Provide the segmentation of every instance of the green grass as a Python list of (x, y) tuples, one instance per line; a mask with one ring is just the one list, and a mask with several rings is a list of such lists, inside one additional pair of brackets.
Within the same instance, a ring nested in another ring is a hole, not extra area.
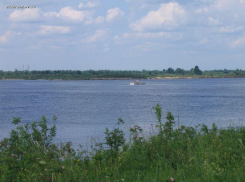
[(107, 129), (105, 133), (105, 144), (99, 144), (90, 151), (79, 150), (75, 151), (72, 147), (71, 143), (67, 143), (60, 146), (52, 143), (52, 140), (56, 133), (56, 128), (54, 124), (51, 128), (47, 128), (47, 122), (44, 116), (41, 121), (23, 126), (19, 125), (20, 119), (15, 117), (13, 124), (17, 124), (17, 129), (12, 131), (10, 137), (3, 140), (0, 145), (0, 182), (21, 181), (26, 181), (30, 182), (41, 181), (74, 182), (78, 181), (99, 182), (113, 181), (118, 182), (126, 181), (151, 182), (165, 182), (173, 180), (177, 182), (182, 181), (190, 182), (197, 181), (222, 181), (244, 181), (245, 177), (245, 128), (236, 129), (220, 129), (219, 131), (215, 125), (209, 129), (203, 124), (198, 131), (196, 128), (182, 126), (178, 129), (173, 129), (174, 121), (174, 117), (169, 113), (167, 114), (166, 121), (162, 124), (161, 108), (158, 104), (154, 109), (156, 113), (158, 125), (158, 134), (147, 138), (141, 137), (142, 129), (138, 126), (131, 128), (131, 142), (128, 143), (124, 141), (124, 134), (120, 128), (123, 122), (120, 118), (118, 124), (111, 132)]

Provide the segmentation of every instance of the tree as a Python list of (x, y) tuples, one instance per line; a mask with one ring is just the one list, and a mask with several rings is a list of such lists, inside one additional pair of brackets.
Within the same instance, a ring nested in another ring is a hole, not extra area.
[(239, 69), (241, 70), (237, 69), (234, 71), (232, 72), (236, 75), (234, 76), (244, 76), (244, 74), (243, 70)]
[(176, 74), (185, 74), (185, 71), (183, 69), (179, 68), (178, 67), (175, 71)]
[(195, 66), (194, 71), (195, 74), (198, 75), (202, 75), (202, 71), (200, 70), (198, 66)]
[(224, 73), (226, 74), (230, 72), (226, 69), (224, 69), (223, 72)]
[(80, 75), (83, 73), (80, 71), (76, 71), (77, 74)]
[(175, 72), (173, 68), (168, 68), (166, 72), (170, 74), (174, 74)]

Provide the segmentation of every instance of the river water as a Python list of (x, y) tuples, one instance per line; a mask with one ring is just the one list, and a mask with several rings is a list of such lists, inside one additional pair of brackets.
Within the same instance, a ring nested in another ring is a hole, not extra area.
[(56, 142), (62, 141), (64, 142), (71, 141), (75, 144), (90, 145), (91, 136), (101, 141), (104, 137), (105, 127), (112, 129), (120, 116), (125, 121), (124, 130), (126, 131), (135, 124), (140, 125), (148, 134), (158, 122), (152, 109), (158, 103), (161, 105), (165, 122), (166, 111), (171, 111), (175, 117), (175, 122), (188, 126), (193, 126), (204, 123), (210, 126), (214, 121), (219, 127), (238, 126), (244, 126), (245, 112), (245, 79), (231, 79), (191, 79), (169, 80), (145, 80), (147, 85), (129, 86), (130, 80), (100, 80), (78, 81), (35, 81), (13, 80), (0, 80), (0, 139), (9, 136), (9, 132), (13, 129), (12, 117), (21, 117), (22, 123), (26, 123), (40, 120), (42, 116), (46, 116), (50, 122), (53, 115), (57, 116), (57, 133)]

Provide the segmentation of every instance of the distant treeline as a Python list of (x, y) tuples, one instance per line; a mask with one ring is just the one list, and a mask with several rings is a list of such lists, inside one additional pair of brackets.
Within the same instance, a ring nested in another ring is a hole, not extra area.
[(163, 78), (169, 77), (184, 78), (220, 78), (225, 77), (223, 78), (234, 77), (245, 77), (245, 71), (240, 69), (234, 70), (226, 70), (228, 69), (220, 70), (214, 70), (204, 71), (200, 70), (198, 66), (196, 66), (190, 70), (186, 70), (179, 68), (175, 69), (171, 68), (160, 70), (144, 70), (140, 71), (132, 70), (128, 71), (114, 70), (88, 70), (84, 71), (76, 70), (41, 70), (43, 71), (36, 70), (30, 71), (26, 70), (4, 71), (0, 70), (0, 79), (33, 79), (31, 80), (40, 79), (47, 79), (51, 80), (55, 79), (72, 80), (76, 80), (83, 79), (81, 80), (92, 79), (140, 79)]

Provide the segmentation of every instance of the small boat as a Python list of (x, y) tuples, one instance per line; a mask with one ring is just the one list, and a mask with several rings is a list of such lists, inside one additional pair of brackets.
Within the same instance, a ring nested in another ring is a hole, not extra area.
[(130, 85), (145, 85), (145, 82), (141, 82), (138, 80), (131, 82)]

